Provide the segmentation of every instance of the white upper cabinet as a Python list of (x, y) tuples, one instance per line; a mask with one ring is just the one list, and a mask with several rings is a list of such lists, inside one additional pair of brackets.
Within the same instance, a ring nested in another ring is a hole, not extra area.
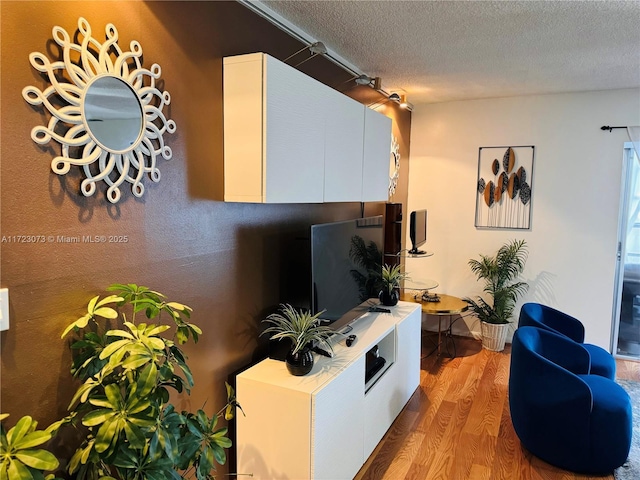
[(326, 132), (325, 157), (324, 202), (334, 202), (359, 201), (362, 197), (362, 180), (364, 144), (363, 139), (365, 106), (332, 89), (326, 103), (327, 111), (325, 124)]
[[(225, 201), (269, 203), (308, 203), (354, 201), (387, 201), (391, 123), (389, 119), (276, 59), (261, 53), (224, 58), (224, 167)], [(384, 189), (378, 180), (382, 175), (385, 179)], [(384, 166), (378, 159), (385, 156)], [(380, 171), (369, 172), (373, 168)]]
[(391, 119), (373, 110), (365, 108), (364, 133), (363, 189), (362, 201), (387, 201), (390, 175), (391, 123)]

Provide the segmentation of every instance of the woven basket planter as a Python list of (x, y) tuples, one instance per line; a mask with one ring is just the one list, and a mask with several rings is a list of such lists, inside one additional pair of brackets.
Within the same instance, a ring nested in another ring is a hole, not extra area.
[(498, 352), (504, 350), (510, 324), (509, 323), (503, 324), (490, 324), (492, 323), (481, 322), (482, 341), (482, 345), (485, 349)]

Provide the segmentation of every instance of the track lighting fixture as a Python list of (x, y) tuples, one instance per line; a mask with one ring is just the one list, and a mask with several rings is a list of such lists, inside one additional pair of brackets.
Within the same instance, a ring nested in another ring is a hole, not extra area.
[[(404, 94), (399, 94), (395, 92), (389, 94), (385, 100), (368, 105), (368, 107), (375, 109), (391, 101), (399, 104), (401, 108), (406, 109), (411, 111), (413, 109), (413, 105), (407, 101), (407, 96)], [(386, 92), (380, 90), (379, 89), (380, 93), (386, 94)]]
[(302, 64), (318, 55), (323, 55), (327, 53), (326, 47), (323, 43), (318, 41), (311, 44), (299, 50), (282, 61), (285, 63), (292, 58), (306, 50), (308, 50), (311, 52), (311, 56), (292, 66), (297, 67)]
[(361, 75), (355, 78), (355, 83), (358, 85), (370, 85), (373, 79), (367, 75), (363, 74), (361, 74)]

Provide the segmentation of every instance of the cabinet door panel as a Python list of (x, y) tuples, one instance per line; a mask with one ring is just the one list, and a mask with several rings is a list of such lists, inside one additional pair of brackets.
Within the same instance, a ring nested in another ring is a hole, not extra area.
[(316, 480), (329, 480), (350, 479), (354, 477), (364, 462), (362, 447), (363, 443), (363, 408), (365, 365), (365, 357), (360, 357), (314, 395), (312, 411), (313, 420), (312, 463), (313, 468), (312, 477)]
[(256, 202), (263, 202), (263, 183), (262, 172), (263, 152), (262, 135), (263, 121), (262, 117), (263, 105), (263, 56), (258, 54), (227, 58), (224, 61), (224, 188), (225, 201)]
[(336, 202), (359, 201), (362, 197), (363, 144), (364, 126), (364, 114), (365, 106), (327, 87), (327, 113), (325, 122), (326, 134), (325, 159), (324, 202)]
[(266, 55), (266, 74), (264, 142), (266, 143), (264, 168), (266, 201), (270, 203), (311, 203), (323, 201), (324, 154), (325, 134), (324, 126), (325, 108), (323, 101), (323, 85), (290, 66)]
[(402, 405), (406, 404), (420, 383), (421, 329), (421, 322), (422, 316), (421, 309), (418, 309), (413, 312), (397, 326), (397, 345), (403, 345), (397, 351), (397, 355), (396, 359), (398, 367), (398, 381), (399, 389), (398, 398)]
[(388, 196), (390, 151), (391, 145), (391, 119), (369, 108), (365, 108), (364, 160), (363, 171), (363, 194), (362, 201), (388, 201)]

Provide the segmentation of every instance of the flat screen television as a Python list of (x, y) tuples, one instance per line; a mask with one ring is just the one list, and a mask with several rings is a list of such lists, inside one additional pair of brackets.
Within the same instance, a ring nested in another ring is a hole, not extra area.
[(412, 247), (409, 251), (409, 254), (417, 255), (427, 253), (417, 248), (426, 243), (427, 237), (427, 210), (424, 209), (411, 212), (410, 217), (410, 239), (412, 243)]
[(367, 311), (370, 306), (377, 304), (382, 266), (382, 257), (384, 237), (382, 215), (339, 222), (311, 225), (311, 280), (312, 286), (311, 309), (314, 314), (324, 310), (320, 318), (330, 323), (330, 327), (338, 331)]

